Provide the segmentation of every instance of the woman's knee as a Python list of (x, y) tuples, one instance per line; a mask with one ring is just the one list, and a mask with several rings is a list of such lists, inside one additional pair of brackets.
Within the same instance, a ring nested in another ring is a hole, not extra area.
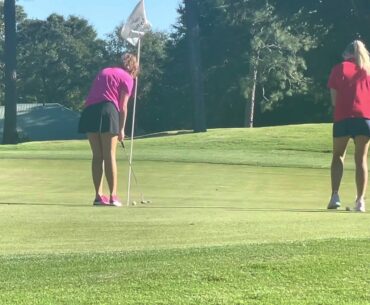
[(355, 161), (356, 167), (368, 168), (367, 167), (367, 155), (359, 154), (355, 154)]
[(92, 161), (95, 164), (102, 164), (104, 160), (102, 155), (100, 154), (93, 154)]
[(114, 166), (116, 163), (116, 159), (114, 155), (115, 154), (104, 154), (103, 161), (104, 159), (104, 164), (108, 166)]
[(339, 162), (344, 163), (345, 157), (345, 153), (339, 152), (333, 152), (333, 157), (332, 155), (333, 162)]

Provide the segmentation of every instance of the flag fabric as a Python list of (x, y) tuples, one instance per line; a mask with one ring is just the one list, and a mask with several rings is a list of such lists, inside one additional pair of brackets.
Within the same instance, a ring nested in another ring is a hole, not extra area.
[(140, 1), (136, 6), (127, 20), (126, 24), (122, 28), (121, 33), (121, 37), (133, 45), (136, 46), (139, 40), (144, 34), (150, 30), (151, 26), (146, 17), (145, 7), (144, 0), (140, 0)]

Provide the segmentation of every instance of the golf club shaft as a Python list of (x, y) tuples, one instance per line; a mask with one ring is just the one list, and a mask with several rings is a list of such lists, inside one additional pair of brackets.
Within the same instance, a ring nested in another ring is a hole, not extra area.
[(135, 182), (138, 187), (141, 194), (141, 200), (143, 201), (144, 199), (143, 194), (141, 190), (140, 186), (138, 182), (138, 180), (131, 163), (128, 155), (123, 141), (120, 142), (125, 154), (126, 158), (128, 161), (129, 165), (131, 169), (132, 174), (134, 178)]

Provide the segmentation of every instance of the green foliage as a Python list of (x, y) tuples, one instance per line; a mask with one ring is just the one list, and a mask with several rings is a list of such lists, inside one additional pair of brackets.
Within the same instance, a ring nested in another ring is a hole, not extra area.
[[(281, 17), (277, 14), (274, 6), (263, 1), (246, 1), (206, 0), (208, 1), (197, 1), (200, 9), (200, 28), (204, 71), (205, 95), (207, 106), (207, 121), (210, 127), (228, 127), (243, 126), (246, 100), (251, 94), (254, 67), (258, 67), (258, 77), (257, 98), (260, 103), (259, 110), (275, 109), (285, 97), (307, 94), (312, 82), (305, 73), (307, 65), (303, 55), (309, 50), (317, 46), (321, 33), (316, 29), (315, 36), (313, 29), (319, 27), (305, 23), (306, 13), (298, 9), (288, 18)], [(180, 21), (180, 25), (177, 29), (184, 33), (184, 26)], [(179, 54), (182, 61), (186, 61), (186, 55)], [(183, 13), (180, 9), (180, 13), (183, 18)]]
[(178, 10), (180, 14), (178, 23), (174, 27), (176, 30), (170, 34), (169, 38), (166, 45), (166, 59), (164, 62), (164, 72), (162, 80), (162, 87), (158, 87), (159, 97), (161, 108), (156, 110), (159, 130), (167, 130), (192, 129), (192, 113), (193, 105), (191, 97), (191, 78), (190, 73), (188, 47), (186, 39), (186, 29), (184, 23), (184, 8), (180, 6)]
[(162, 32), (149, 32), (142, 38), (141, 66), (142, 68), (140, 74), (138, 92), (138, 101), (137, 110), (138, 126), (140, 126), (142, 130), (148, 131), (156, 131), (163, 130), (160, 125), (166, 110), (163, 99), (161, 97), (162, 90), (165, 90), (163, 81), (166, 67), (165, 66), (167, 59), (167, 46), (169, 38), (167, 34)]
[[(165, 110), (161, 97), (164, 71), (164, 66), (167, 58), (167, 54), (166, 50), (169, 38), (167, 34), (163, 32), (154, 32), (150, 31), (144, 35), (141, 41), (140, 68), (137, 97), (137, 127), (134, 129), (140, 133), (151, 131), (163, 130), (159, 120)], [(107, 52), (112, 64), (119, 65), (122, 54), (126, 52), (130, 52), (137, 55), (137, 48), (124, 41), (120, 36), (121, 25), (108, 35), (107, 46)], [(131, 125), (131, 116), (129, 116), (127, 124), (127, 131)], [(132, 113), (133, 101), (131, 100), (128, 107)]]
[[(313, 48), (317, 47), (318, 37), (311, 34), (307, 25), (303, 22), (305, 15), (300, 11), (296, 13), (289, 19), (283, 19), (277, 15), (274, 7), (266, 2), (257, 11), (251, 7), (245, 7), (244, 19), (237, 20), (233, 19), (232, 23), (241, 23), (245, 29), (249, 29), (251, 37), (249, 47), (246, 51), (248, 61), (249, 71), (246, 71), (246, 76), (241, 83), (248, 105), (252, 96), (252, 89), (256, 82), (257, 88), (257, 94), (262, 110), (270, 110), (274, 108), (278, 102), (283, 100), (285, 96), (290, 96), (298, 94), (307, 94), (311, 80), (303, 74), (307, 68), (303, 54)], [(257, 78), (252, 77), (255, 70)]]
[[(258, 68), (257, 76), (255, 121), (257, 126), (293, 123), (330, 121), (331, 109), (326, 83), (331, 67), (341, 59), (340, 54), (347, 43), (360, 35), (365, 42), (370, 41), (370, 29), (363, 24), (368, 24), (370, 11), (367, 0), (311, 0), (267, 1), (253, 0), (198, 0), (204, 87), (204, 97), (206, 102), (208, 127), (241, 127), (244, 123), (246, 100), (250, 101), (253, 85), (254, 66)], [(19, 102), (57, 102), (76, 109), (80, 107), (98, 70), (107, 65), (117, 65), (122, 53), (126, 51), (136, 53), (136, 49), (120, 39), (120, 24), (104, 41), (97, 38), (94, 29), (84, 20), (74, 16), (66, 18), (53, 14), (46, 20), (29, 20), (19, 5), (17, 9), (18, 33), (18, 90)], [(178, 10), (179, 17), (171, 33), (152, 32), (145, 36), (142, 42), (142, 71), (139, 81), (137, 132), (150, 132), (191, 128), (193, 107), (189, 65), (184, 8), (181, 3)], [(0, 20), (0, 104), (3, 99), (3, 50), (4, 30), (3, 19)], [(3, 16), (3, 1), (0, 0), (0, 12)]]
[[(292, 98), (284, 99), (284, 103), (277, 105), (276, 112), (265, 113), (264, 115), (269, 117), (265, 123), (274, 124), (274, 121), (284, 123), (289, 122), (289, 118), (283, 117), (286, 112), (295, 113), (298, 115), (292, 115), (293, 123), (299, 115), (301, 122), (307, 122), (307, 117), (312, 122), (332, 121), (332, 109), (329, 94), (327, 88), (327, 81), (332, 67), (342, 60), (341, 55), (344, 49), (349, 42), (360, 37), (368, 46), (370, 41), (370, 28), (364, 25), (369, 23), (370, 11), (369, 0), (318, 0), (306, 1), (302, 0), (292, 1), (283, 1), (275, 0), (269, 2), (274, 4), (277, 14), (285, 18), (289, 18), (296, 12), (303, 8), (305, 15), (304, 21), (308, 26), (310, 33), (319, 38), (318, 47), (309, 51), (304, 56), (307, 66), (306, 76), (311, 78), (313, 82), (307, 95), (303, 96), (299, 95)], [(318, 23), (322, 26), (317, 27)]]
[(86, 20), (72, 16), (65, 19), (60, 15), (52, 14), (45, 21), (39, 20), (26, 20), (19, 25), (18, 30), (19, 95), (19, 102), (36, 102), (45, 103), (56, 102), (75, 109), (80, 107), (86, 95), (93, 77), (105, 61), (105, 42), (96, 38), (96, 33)]
[(121, 38), (120, 34), (121, 32), (122, 24), (119, 24), (113, 31), (107, 35), (106, 42), (106, 46), (107, 56), (109, 59), (108, 61), (109, 65), (116, 65), (120, 63), (121, 57), (123, 53), (127, 52), (131, 52), (135, 54), (136, 54), (136, 51), (134, 47), (127, 42)]
[[(306, 1), (269, 1), (267, 5), (273, 8), (273, 13), (267, 9), (265, 1), (249, 0), (238, 1), (216, 0), (199, 1), (200, 13), (200, 30), (202, 38), (205, 89), (209, 127), (243, 126), (245, 91), (249, 97), (251, 92), (242, 88), (250, 88), (252, 55), (252, 44), (259, 48), (265, 39), (275, 40), (281, 45), (288, 45), (289, 49), (284, 50), (285, 54), (280, 56), (277, 49), (270, 50), (271, 56), (264, 52), (265, 65), (268, 69), (261, 70), (266, 76), (261, 78), (256, 98), (260, 104), (256, 110), (257, 125), (301, 122), (326, 121), (331, 120), (331, 108), (326, 83), (331, 67), (340, 60), (340, 55), (346, 44), (360, 34), (363, 40), (369, 40), (369, 29), (362, 25), (367, 24), (370, 15), (368, 1), (362, 0), (348, 1), (344, 0)], [(275, 70), (269, 71), (268, 63), (276, 64)], [(263, 26), (263, 33), (258, 32), (258, 25)], [(272, 54), (277, 54), (277, 62), (273, 61)], [(291, 61), (283, 62), (288, 53)], [(273, 16), (270, 23), (268, 15)], [(283, 28), (274, 32), (278, 27)]]

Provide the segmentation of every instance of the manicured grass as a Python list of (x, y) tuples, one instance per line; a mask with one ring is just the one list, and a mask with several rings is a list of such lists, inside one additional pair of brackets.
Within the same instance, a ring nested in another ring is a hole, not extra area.
[(65, 255), (11, 256), (4, 259), (0, 257), (1, 287), (0, 304), (54, 304), (206, 304), (347, 304), (369, 304), (369, 272), (370, 246), (368, 240), (332, 240), (316, 242), (267, 244), (267, 245), (192, 248), (184, 250), (171, 250)]
[[(325, 210), (329, 195), (330, 125), (305, 125), (255, 129), (212, 130), (204, 134), (189, 134), (136, 140), (134, 168), (146, 198), (153, 200), (151, 204), (119, 209), (113, 208), (94, 208), (90, 205), (93, 198), (90, 174), (90, 152), (86, 141), (27, 143), (15, 146), (0, 146), (0, 265), (0, 304), (305, 304), (370, 304), (368, 288), (370, 283), (369, 264), (369, 213), (362, 214)], [(354, 173), (351, 159), (346, 168), (342, 189), (343, 205), (351, 205), (354, 198)], [(127, 162), (119, 149), (120, 190), (123, 199), (126, 191)], [(133, 184), (133, 199), (140, 200), (139, 188)]]

